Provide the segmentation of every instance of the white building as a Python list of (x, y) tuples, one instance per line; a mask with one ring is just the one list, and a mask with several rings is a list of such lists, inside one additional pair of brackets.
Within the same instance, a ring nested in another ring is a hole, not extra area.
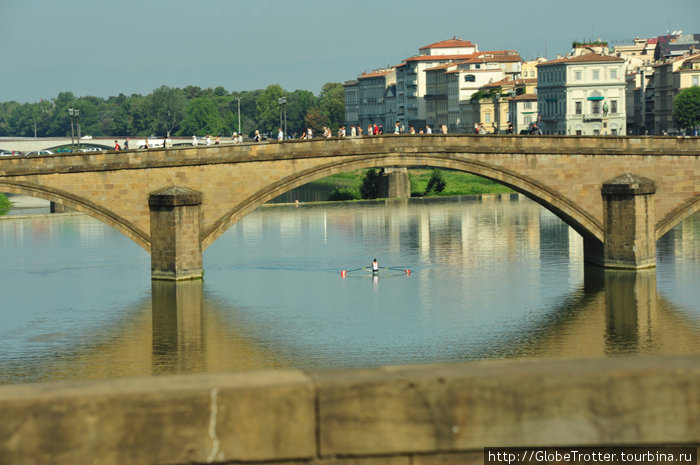
[(537, 94), (533, 93), (528, 93), (509, 98), (509, 120), (513, 125), (513, 133), (518, 134), (529, 129), (532, 123), (536, 123), (538, 114), (537, 99)]
[(402, 64), (397, 66), (396, 87), (397, 119), (406, 127), (412, 125), (417, 128), (424, 127), (426, 123), (427, 105), (425, 98), (427, 87), (425, 71), (430, 68), (451, 62), (464, 60), (474, 57), (477, 52), (477, 45), (459, 38), (454, 38), (434, 43), (419, 49), (419, 55), (403, 60)]
[(554, 60), (537, 65), (538, 74), (537, 89), (538, 93), (539, 127), (544, 134), (589, 135), (626, 135), (625, 60), (617, 57), (589, 53), (581, 55)]

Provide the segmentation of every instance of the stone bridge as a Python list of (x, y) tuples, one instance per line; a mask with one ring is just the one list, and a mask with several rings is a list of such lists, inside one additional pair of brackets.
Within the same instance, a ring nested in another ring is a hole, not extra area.
[(583, 236), (585, 260), (605, 267), (638, 269), (655, 266), (655, 241), (683, 219), (700, 209), (700, 138), (639, 137), (501, 136), (445, 135), (387, 136), (378, 137), (329, 139), (262, 144), (252, 144), (27, 157), (0, 158), (0, 191), (40, 197), (74, 208), (115, 227), (151, 253), (153, 279), (190, 279), (202, 276), (201, 253), (236, 222), (262, 204), (295, 187), (337, 173), (372, 167), (437, 167), (465, 171), (497, 181), (523, 193), (556, 214)]

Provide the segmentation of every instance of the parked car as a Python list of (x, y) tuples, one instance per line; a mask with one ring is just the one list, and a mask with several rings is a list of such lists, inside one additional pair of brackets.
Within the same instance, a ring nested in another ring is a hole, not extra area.
[(51, 155), (55, 153), (49, 150), (38, 150), (40, 151), (35, 151), (29, 152), (26, 154), (27, 156), (32, 155)]
[(0, 156), (18, 156), (25, 155), (20, 151), (1, 151), (0, 154)]

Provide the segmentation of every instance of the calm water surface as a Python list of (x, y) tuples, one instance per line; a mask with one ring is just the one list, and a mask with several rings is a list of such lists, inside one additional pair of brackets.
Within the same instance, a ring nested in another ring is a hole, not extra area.
[[(387, 203), (266, 206), (249, 215), (218, 239), (204, 254), (205, 281), (180, 284), (151, 282), (149, 254), (116, 231), (82, 214), (0, 220), (0, 281), (2, 289), (0, 312), (0, 384), (177, 373), (214, 372), (279, 367), (312, 368), (359, 367), (513, 357), (587, 357), (644, 354), (698, 353), (700, 344), (700, 214), (688, 219), (657, 243), (658, 269), (641, 273), (607, 272), (583, 266), (581, 238), (552, 214), (520, 196), (486, 196), (482, 199)], [(369, 265), (375, 256), (385, 268), (376, 276), (359, 269), (342, 278), (340, 272)]]

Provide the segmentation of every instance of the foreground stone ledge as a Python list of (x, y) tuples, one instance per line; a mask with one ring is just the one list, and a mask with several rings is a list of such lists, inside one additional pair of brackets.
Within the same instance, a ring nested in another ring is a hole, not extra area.
[(297, 370), (243, 374), (160, 377), (79, 383), (56, 383), (0, 387), (0, 464), (176, 464), (218, 462), (229, 460), (259, 461), (284, 458), (310, 457), (315, 453), (313, 391), (310, 380)]
[(681, 356), (567, 360), (494, 361), (426, 366), (406, 366), (304, 373), (292, 370), (213, 375), (171, 376), (71, 383), (0, 386), (0, 464), (110, 464), (269, 463), (281, 465), (401, 465), (482, 463), (482, 447), (666, 445), (700, 443), (700, 355)]

